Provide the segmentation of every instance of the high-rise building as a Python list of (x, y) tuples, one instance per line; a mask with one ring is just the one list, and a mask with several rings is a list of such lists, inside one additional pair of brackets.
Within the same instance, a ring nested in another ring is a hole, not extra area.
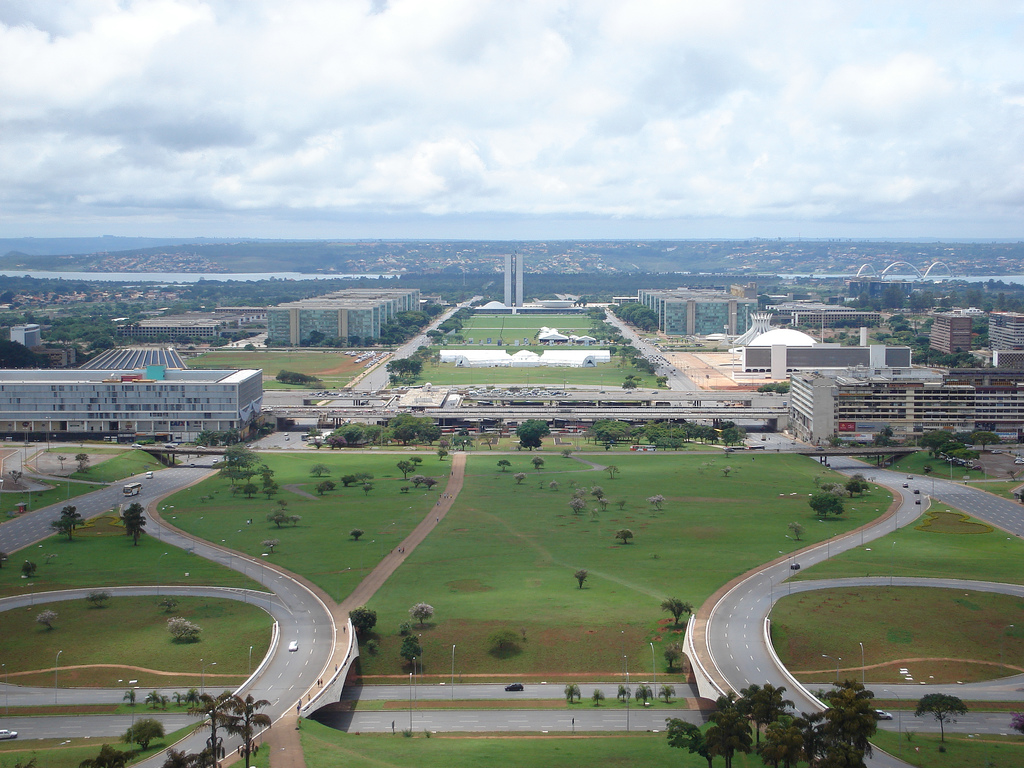
[(969, 316), (957, 313), (935, 313), (931, 315), (933, 323), (929, 339), (929, 347), (949, 355), (959, 351), (967, 351), (971, 350), (973, 318)]
[(754, 299), (738, 298), (721, 291), (679, 288), (675, 289), (643, 289), (638, 292), (638, 301), (653, 310), (658, 315), (659, 329), (670, 335), (707, 335), (724, 333), (733, 336), (745, 333), (752, 324), (751, 315), (758, 310), (758, 302)]
[(30, 349), (41, 345), (41, 333), (40, 324), (31, 324), (15, 325), (10, 328), (10, 340), (21, 344)]
[(509, 307), (521, 307), (525, 302), (523, 291), (523, 269), (524, 257), (516, 252), (505, 255), (504, 292), (504, 304)]
[(1024, 349), (1024, 314), (1009, 312), (992, 312), (989, 316), (989, 342), (992, 350), (1015, 350)]

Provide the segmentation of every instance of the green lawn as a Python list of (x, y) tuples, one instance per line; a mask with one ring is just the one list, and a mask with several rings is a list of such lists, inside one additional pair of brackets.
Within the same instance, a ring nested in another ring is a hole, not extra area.
[[(162, 469), (163, 465), (148, 453), (142, 450), (118, 451), (117, 454), (98, 462), (89, 464), (84, 471), (76, 471), (71, 475), (72, 479), (87, 481), (113, 483), (143, 472)], [(69, 457), (68, 465), (74, 465), (73, 455)], [(88, 452), (95, 452), (91, 448)]]
[[(683, 749), (674, 749), (668, 746), (664, 733), (639, 733), (607, 735), (590, 734), (577, 736), (536, 734), (507, 736), (503, 734), (435, 735), (428, 739), (423, 732), (417, 732), (413, 738), (396, 735), (345, 734), (308, 720), (302, 723), (302, 746), (308, 768), (378, 768), (382, 766), (418, 768), (477, 768), (488, 764), (507, 768), (535, 768), (539, 766), (601, 766), (672, 765), (681, 768), (707, 768), (706, 760)], [(751, 768), (764, 764), (755, 756), (736, 755), (735, 768)]]
[[(378, 455), (348, 454), (323, 450), (300, 455), (262, 453), (261, 458), (274, 472), (280, 491), (270, 500), (260, 493), (248, 500), (243, 494), (232, 494), (230, 482), (217, 476), (166, 499), (164, 515), (169, 522), (191, 533), (255, 557), (268, 553), (265, 559), (307, 577), (336, 599), (351, 592), (388, 551), (396, 547), (437, 501), (451, 464), (425, 452), (418, 473), (435, 477), (441, 481), (433, 491), (411, 489), (407, 494), (400, 489), (413, 483), (406, 481), (395, 465), (405, 457), (396, 453)], [(374, 475), (373, 490), (366, 494), (359, 483), (344, 489), (340, 479), (344, 474), (365, 471)], [(267, 521), (267, 514), (279, 510), (281, 501), (287, 502), (287, 513), (301, 516), (299, 524), (279, 527)], [(333, 480), (338, 488), (320, 497), (315, 492), (318, 482)], [(331, 471), (318, 479), (309, 473), (315, 464), (325, 464)], [(348, 533), (357, 527), (366, 533), (359, 541), (352, 540)], [(275, 539), (280, 542), (271, 555), (262, 542)]]
[[(861, 678), (859, 643), (864, 643), (867, 685), (881, 698), (884, 694), (879, 686), (903, 680), (897, 669), (908, 666), (917, 681), (940, 683), (970, 682), (1019, 673), (1021, 669), (1001, 666), (1001, 658), (1017, 661), (1024, 657), (1024, 605), (1019, 598), (991, 593), (923, 588), (887, 587), (874, 589), (844, 588), (799, 594), (781, 599), (772, 610), (772, 641), (784, 665), (803, 682), (822, 682), (834, 679), (835, 662), (822, 657), (823, 652), (840, 659), (840, 677)], [(840, 622), (857, 630), (837, 634), (834, 627)]]
[[(982, 734), (973, 737), (967, 734), (946, 734), (944, 745), (937, 734), (912, 733), (912, 739), (908, 740), (906, 733), (901, 734), (878, 731), (871, 742), (902, 760), (921, 768), (1010, 768), (1024, 764), (1024, 740), (1019, 736), (1009, 736)], [(915, 731), (920, 720), (911, 713), (904, 712), (902, 722), (904, 731)], [(944, 747), (946, 752), (939, 752), (940, 747)]]
[(54, 504), (69, 501), (77, 496), (97, 490), (97, 485), (66, 481), (44, 491), (22, 492), (18, 493), (6, 492), (0, 494), (0, 520), (6, 520), (15, 509), (17, 504), (22, 502), (26, 503), (29, 512)]
[(355, 363), (355, 358), (341, 352), (309, 349), (287, 350), (274, 349), (262, 350), (236, 350), (218, 349), (187, 360), (189, 368), (216, 369), (263, 369), (265, 388), (304, 388), (279, 384), (273, 380), (282, 369), (319, 377), (326, 388), (341, 388), (364, 370), (363, 363)]
[[(201, 659), (215, 660), (218, 666), (206, 668), (206, 687), (218, 690), (235, 686), (248, 676), (248, 645), (253, 645), (254, 665), (263, 657), (269, 647), (272, 618), (260, 608), (231, 600), (196, 597), (177, 597), (178, 604), (171, 613), (159, 606), (160, 597), (114, 597), (103, 608), (94, 608), (83, 599), (0, 613), (0, 634), (3, 638), (10, 682), (22, 685), (54, 685), (54, 659), (61, 650), (59, 680), (61, 687), (129, 687), (128, 680), (137, 680), (137, 712), (144, 712), (143, 699), (151, 689), (165, 690), (173, 686), (200, 686)], [(177, 643), (167, 631), (167, 620), (172, 616), (182, 616), (204, 628), (198, 643)], [(35, 621), (42, 610), (54, 610), (58, 615), (50, 630)]]
[[(951, 480), (950, 464), (939, 458), (931, 457), (926, 449), (915, 453), (901, 456), (890, 467), (893, 471), (911, 474), (927, 475), (932, 474), (937, 478)], [(980, 468), (974, 469), (953, 465), (952, 470), (952, 479), (956, 481), (962, 481), (963, 476), (968, 475), (973, 479), (980, 479), (985, 476)], [(925, 472), (925, 466), (930, 466), (933, 470)]]
[[(78, 768), (82, 761), (95, 758), (104, 744), (108, 744), (118, 751), (127, 751), (129, 746), (118, 739), (98, 739), (80, 738), (71, 740), (55, 739), (40, 739), (32, 741), (32, 746), (28, 747), (24, 741), (14, 740), (0, 742), (0, 768), (12, 768), (19, 764), (26, 764), (34, 757), (39, 768)], [(129, 765), (134, 764), (150, 757), (164, 753), (169, 746), (190, 733), (195, 725), (167, 734), (164, 738), (155, 740), (146, 751), (140, 753)]]
[(531, 314), (527, 315), (475, 315), (464, 322), (460, 333), (466, 338), (472, 338), (482, 346), (488, 337), (496, 340), (503, 337), (510, 343), (515, 339), (526, 339), (534, 340), (541, 327), (555, 328), (564, 334), (586, 335), (592, 325), (592, 319), (586, 314), (573, 315), (553, 314), (548, 315)]
[[(151, 535), (143, 535), (134, 547), (113, 513), (91, 519), (78, 529), (72, 542), (65, 536), (52, 536), (40, 545), (9, 554), (9, 562), (0, 571), (0, 596), (83, 587), (100, 587), (130, 584), (210, 585), (262, 589), (259, 583), (241, 574), (174, 547), (168, 547)], [(27, 558), (37, 564), (38, 569), (32, 579), (22, 579), (20, 567)], [(56, 555), (48, 564), (46, 554)]]
[(796, 579), (837, 578), (851, 576), (890, 576), (950, 577), (950, 563), (956, 563), (955, 574), (959, 578), (1015, 583), (1024, 583), (1024, 572), (1020, 567), (1024, 552), (1024, 541), (969, 518), (961, 525), (946, 526), (928, 525), (929, 518), (938, 513), (937, 521), (942, 523), (943, 511), (953, 509), (945, 504), (937, 504), (915, 524), (904, 527), (864, 546), (843, 553), (827, 561), (800, 571)]
[[(363, 674), (379, 679), (404, 673), (397, 630), (412, 604), (422, 600), (436, 607), (434, 622), (412, 631), (423, 634), (427, 676), (448, 671), (451, 644), (458, 644), (456, 668), (467, 674), (608, 676), (621, 670), (623, 653), (634, 671), (651, 670), (651, 642), (655, 643), (658, 670), (665, 671), (661, 648), (682, 636), (660, 609), (660, 602), (671, 594), (696, 605), (730, 579), (780, 554), (863, 524), (888, 505), (890, 495), (880, 490), (854, 503), (846, 517), (818, 523), (805, 502), (821, 465), (804, 457), (759, 455), (728, 458), (678, 455), (615, 456), (621, 472), (613, 481), (570, 460), (550, 460), (539, 475), (532, 470), (529, 454), (511, 457), (511, 472), (498, 473), (495, 458), (477, 454), (469, 459), (467, 484), (448, 518), (370, 602), (378, 614), (379, 654), (361, 657)], [(568, 505), (573, 480), (586, 487), (602, 485), (611, 503), (607, 510), (573, 516)], [(486, 638), (495, 631), (508, 629), (525, 638), (518, 653), (492, 655)], [(799, 545), (786, 537), (788, 523), (801, 521), (807, 530)], [(614, 533), (628, 527), (636, 536), (628, 546), (617, 542)], [(584, 590), (578, 590), (573, 573), (581, 567), (590, 571)], [(667, 498), (662, 511), (655, 510), (645, 499), (660, 492)], [(519, 470), (528, 476), (520, 486), (512, 476)], [(734, 468), (728, 478), (720, 471), (726, 465)]]

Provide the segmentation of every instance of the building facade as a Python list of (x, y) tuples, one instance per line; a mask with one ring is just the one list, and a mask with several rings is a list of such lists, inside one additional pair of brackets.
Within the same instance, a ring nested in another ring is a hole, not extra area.
[(844, 440), (867, 441), (887, 427), (892, 428), (895, 439), (906, 440), (937, 429), (969, 432), (979, 430), (991, 431), (1008, 440), (1019, 441), (1024, 434), (1024, 370), (970, 369), (953, 369), (947, 372), (925, 369), (895, 368), (862, 368), (833, 373), (800, 373), (792, 375), (790, 395), (790, 427), (800, 439), (818, 444), (835, 435)]
[(788, 321), (794, 325), (826, 326), (831, 327), (840, 322), (849, 323), (866, 326), (878, 325), (881, 321), (881, 312), (859, 310), (839, 305), (808, 302), (782, 302), (768, 306), (768, 310), (775, 312), (779, 321)]
[(10, 341), (19, 343), (30, 349), (41, 346), (41, 330), (40, 325), (32, 323), (12, 326), (10, 329)]
[(504, 288), (504, 304), (508, 307), (521, 307), (525, 302), (523, 290), (523, 275), (524, 257), (517, 252), (505, 255)]
[(329, 339), (338, 338), (346, 345), (356, 339), (372, 341), (380, 335), (381, 327), (401, 312), (419, 310), (419, 289), (393, 290), (361, 289), (347, 289), (322, 296), (283, 304), (267, 309), (268, 343), (296, 346), (308, 342), (314, 333)]
[(0, 436), (22, 439), (54, 439), (58, 440), (115, 438), (123, 443), (142, 438), (191, 441), (203, 430), (246, 432), (259, 416), (262, 400), (262, 370), (171, 370), (159, 365), (137, 370), (0, 370)]
[(1017, 350), (1024, 349), (1024, 314), (1008, 312), (991, 312), (989, 316), (988, 330), (990, 348), (994, 350)]
[(643, 289), (638, 292), (638, 301), (653, 310), (658, 315), (659, 329), (669, 335), (697, 335), (706, 336), (726, 333), (731, 336), (741, 335), (747, 331), (752, 321), (751, 317), (758, 307), (756, 299), (747, 299), (716, 291), (680, 288), (665, 290)]
[(969, 316), (956, 313), (932, 313), (933, 323), (929, 338), (929, 348), (948, 354), (970, 350), (972, 342), (973, 318)]

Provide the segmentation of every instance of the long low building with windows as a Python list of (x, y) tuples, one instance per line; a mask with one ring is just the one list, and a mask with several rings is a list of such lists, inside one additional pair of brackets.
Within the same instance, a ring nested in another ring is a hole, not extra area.
[(790, 427), (799, 438), (818, 444), (835, 435), (844, 440), (866, 442), (888, 427), (892, 429), (894, 438), (902, 441), (940, 428), (959, 432), (990, 431), (1014, 443), (1024, 437), (1024, 370), (974, 369), (953, 369), (947, 372), (929, 369), (897, 368), (861, 368), (835, 372), (793, 374), (789, 396)]
[(340, 343), (356, 345), (374, 340), (381, 334), (381, 327), (393, 319), (398, 313), (419, 310), (420, 294), (419, 289), (345, 289), (322, 296), (281, 304), (267, 310), (268, 343), (297, 346), (314, 339), (339, 339)]
[(174, 370), (159, 365), (135, 370), (0, 370), (0, 436), (18, 439), (115, 439), (121, 442), (130, 442), (142, 438), (191, 441), (202, 431), (239, 431), (246, 435), (259, 420), (263, 395), (261, 370)]

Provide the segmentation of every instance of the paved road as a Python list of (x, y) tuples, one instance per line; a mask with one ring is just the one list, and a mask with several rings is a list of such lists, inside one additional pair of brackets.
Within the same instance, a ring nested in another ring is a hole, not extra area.
[[(524, 684), (524, 691), (506, 692), (503, 684), (457, 684), (453, 686), (433, 684), (416, 686), (416, 698), (421, 701), (474, 700), (506, 700), (510, 701), (549, 699), (563, 699), (564, 683), (538, 684)], [(394, 685), (349, 686), (341, 699), (347, 701), (404, 701), (410, 696), (410, 684)], [(609, 683), (579, 683), (585, 699), (596, 689), (601, 689), (608, 700), (614, 700), (617, 694), (619, 682)], [(694, 685), (672, 682), (675, 692), (674, 699), (699, 697)], [(632, 688), (638, 683), (652, 684), (650, 678), (633, 676)], [(659, 689), (663, 683), (658, 683)]]
[[(753, 683), (785, 685), (798, 710), (811, 712), (822, 706), (797, 685), (772, 655), (766, 631), (766, 620), (773, 601), (793, 592), (844, 586), (878, 586), (882, 585), (929, 586), (994, 591), (1024, 596), (1024, 586), (944, 579), (874, 578), (782, 583), (790, 574), (793, 561), (806, 567), (853, 548), (863, 546), (917, 520), (923, 507), (913, 502), (933, 491), (941, 499), (980, 519), (1000, 526), (1017, 536), (1024, 534), (1024, 507), (974, 489), (931, 478), (908, 478), (900, 473), (876, 469), (851, 459), (831, 459), (832, 468), (847, 472), (858, 472), (901, 493), (902, 499), (897, 511), (891, 518), (880, 520), (866, 529), (816, 547), (793, 558), (784, 557), (740, 582), (714, 607), (707, 629), (708, 645), (716, 667), (736, 690)], [(957, 687), (960, 698), (1011, 700), (1024, 699), (1018, 690), (1022, 678), (1018, 676), (995, 686), (991, 683)], [(977, 730), (998, 733), (1005, 732), (1009, 716), (1005, 715), (960, 722), (947, 729), (966, 732)], [(887, 686), (888, 690), (916, 698), (931, 690), (931, 686), (913, 686), (913, 694), (899, 686)], [(898, 765), (887, 756), (878, 755), (872, 765)], [(877, 695), (886, 695), (876, 686), (871, 686)]]
[(613, 326), (626, 338), (647, 358), (655, 364), (657, 375), (663, 375), (668, 377), (668, 386), (669, 390), (686, 391), (696, 391), (700, 388), (689, 378), (662, 355), (661, 351), (654, 346), (642, 340), (638, 334), (629, 326), (620, 320), (610, 311), (606, 311), (606, 321)]
[[(200, 556), (241, 572), (262, 583), (276, 594), (262, 598), (277, 620), (280, 630), (280, 642), (272, 649), (258, 676), (239, 690), (272, 703), (265, 711), (274, 720), (293, 711), (301, 696), (314, 687), (319, 678), (328, 677), (328, 666), (334, 649), (336, 628), (330, 611), (311, 591), (297, 581), (258, 561), (186, 536), (149, 518), (146, 532), (168, 545), (190, 550)], [(53, 534), (48, 522), (59, 517), (61, 505), (57, 504), (0, 525), (0, 549), (9, 552)], [(143, 484), (143, 494), (129, 499), (148, 505), (164, 495), (181, 489), (208, 476), (211, 468), (198, 466), (166, 469), (156, 473), (151, 480), (136, 476)], [(82, 732), (98, 736), (115, 722), (121, 723), (120, 732), (127, 730), (123, 716), (118, 722), (107, 716), (78, 716), (73, 718), (40, 718), (30, 731), (43, 733), (50, 738), (69, 738)], [(118, 485), (78, 497), (75, 502), (80, 514), (88, 518), (104, 513), (126, 500)], [(199, 734), (188, 739), (179, 747), (195, 753), (201, 750), (205, 735)], [(244, 599), (259, 600), (257, 592), (235, 590)], [(292, 640), (298, 641), (299, 651), (291, 653), (285, 649)], [(179, 588), (162, 586), (161, 593), (168, 594)], [(162, 758), (153, 758), (142, 765), (159, 764)], [(234, 740), (225, 740), (228, 751), (235, 747)], [(23, 597), (37, 602), (44, 599), (39, 595)], [(172, 508), (168, 507), (163, 514), (172, 515)], [(180, 588), (192, 594), (196, 588)], [(90, 723), (97, 717), (95, 726)]]
[[(627, 713), (613, 701), (599, 708), (590, 706), (573, 711), (563, 709), (549, 710), (441, 710), (419, 711), (399, 710), (370, 712), (334, 713), (317, 718), (324, 724), (349, 732), (392, 732), (392, 722), (396, 732), (410, 728), (416, 732), (424, 730), (440, 732), (571, 732), (575, 730), (593, 732), (627, 730)], [(700, 711), (632, 706), (628, 714), (628, 729), (635, 731), (664, 731), (666, 718), (678, 718), (701, 725), (706, 718)]]

